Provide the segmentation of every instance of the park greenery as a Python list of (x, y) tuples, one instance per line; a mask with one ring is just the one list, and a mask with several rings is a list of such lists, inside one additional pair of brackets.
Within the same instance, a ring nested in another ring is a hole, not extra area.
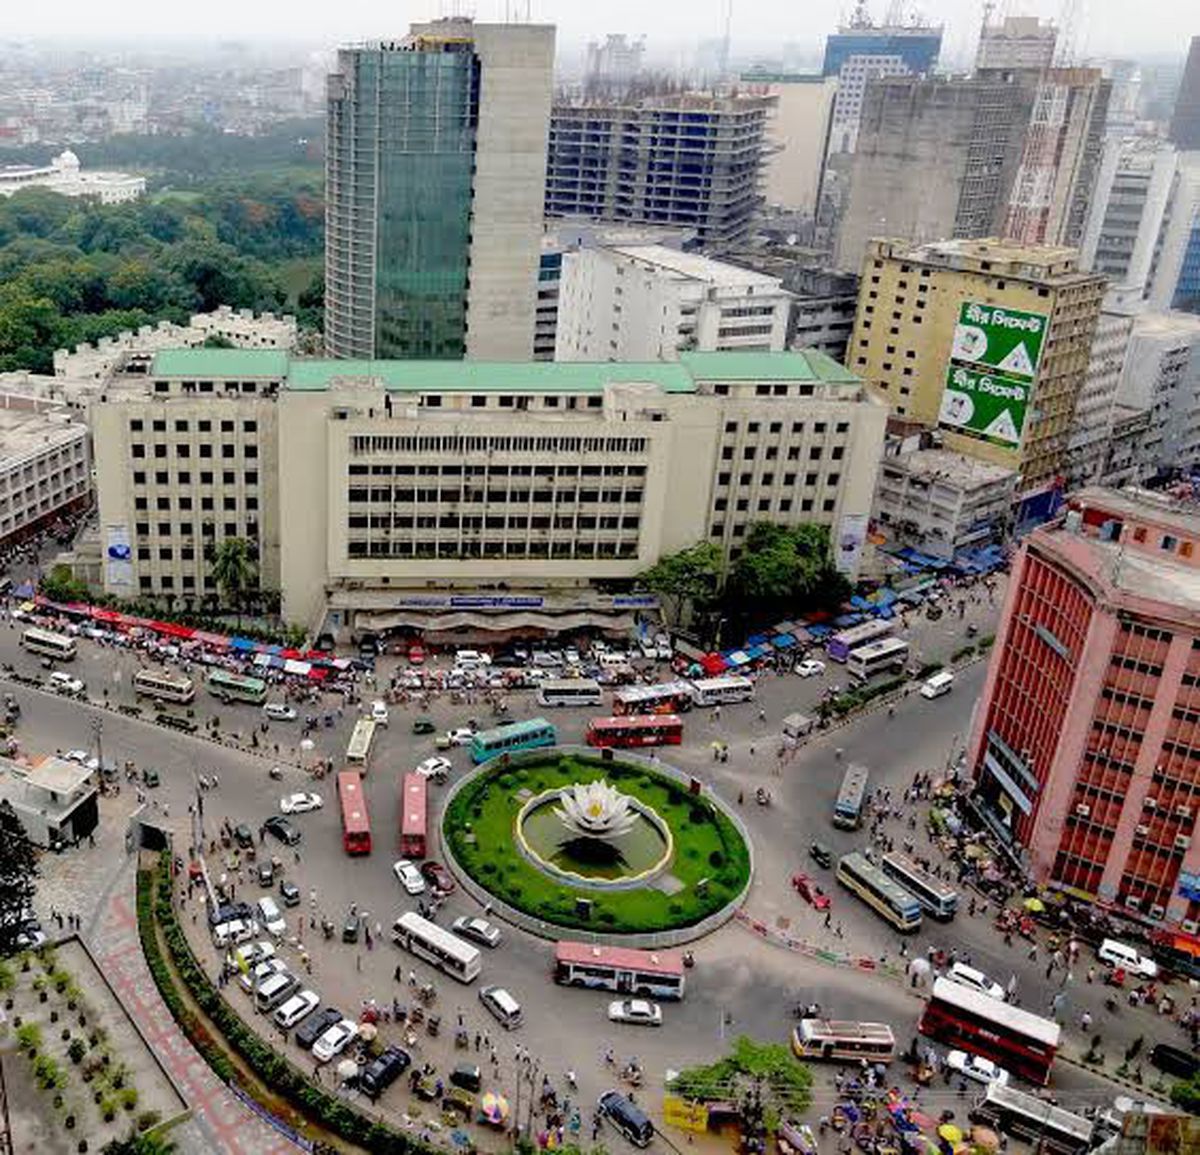
[(8, 799), (0, 801), (0, 958), (14, 953), (17, 947), (17, 939), (22, 929), (24, 912), (31, 902), (38, 870), (35, 848), (28, 839), (23, 824)]
[[(615, 933), (651, 932), (694, 925), (736, 899), (749, 881), (750, 865), (748, 847), (731, 820), (708, 800), (690, 794), (681, 783), (636, 763), (549, 752), (544, 757), (523, 765), (507, 765), (498, 759), (461, 787), (446, 810), (442, 834), (459, 866), (485, 889), (514, 908), (557, 926)], [(671, 896), (649, 885), (621, 891), (571, 885), (545, 874), (522, 856), (514, 838), (515, 820), (526, 798), (549, 790), (603, 778), (651, 808), (671, 830), (676, 852), (669, 872), (684, 885)], [(590, 918), (576, 908), (577, 897), (591, 900)]]

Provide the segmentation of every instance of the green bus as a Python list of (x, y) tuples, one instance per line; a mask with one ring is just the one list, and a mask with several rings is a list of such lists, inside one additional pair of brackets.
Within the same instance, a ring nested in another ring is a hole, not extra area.
[(212, 695), (227, 703), (238, 701), (260, 705), (265, 701), (267, 693), (267, 683), (261, 679), (231, 673), (221, 670), (217, 670), (209, 675), (206, 686)]
[(471, 758), (476, 765), (500, 754), (518, 750), (552, 746), (557, 744), (557, 734), (555, 726), (542, 718), (535, 718), (530, 720), (508, 724), (494, 729), (480, 732), (474, 736), (471, 746)]

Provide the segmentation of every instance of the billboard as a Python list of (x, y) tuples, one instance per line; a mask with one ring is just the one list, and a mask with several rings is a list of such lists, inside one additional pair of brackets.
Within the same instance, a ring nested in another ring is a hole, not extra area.
[(959, 319), (954, 330), (939, 418), (942, 427), (965, 433), (1007, 448), (1019, 447), (1048, 327), (1048, 315), (968, 301), (960, 303)]
[(676, 1096), (666, 1095), (663, 1100), (664, 1122), (668, 1125), (695, 1132), (702, 1133), (708, 1129), (708, 1107), (704, 1103), (688, 1101)]
[(133, 559), (127, 523), (105, 525), (105, 585), (107, 590), (114, 592), (121, 592), (133, 589)]
[(852, 580), (856, 581), (869, 526), (869, 514), (847, 514), (842, 516), (835, 539), (834, 564), (837, 570)]

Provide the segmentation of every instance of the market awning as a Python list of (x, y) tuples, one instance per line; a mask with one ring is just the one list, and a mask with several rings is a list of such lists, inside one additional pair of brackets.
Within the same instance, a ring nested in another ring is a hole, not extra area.
[(704, 655), (701, 659), (700, 663), (705, 673), (711, 675), (721, 674), (727, 667), (727, 663), (721, 655), (713, 653)]
[(747, 652), (740, 650), (726, 652), (722, 655), (727, 663), (731, 665), (738, 666), (747, 664), (752, 660)]
[(783, 650), (793, 647), (797, 644), (797, 639), (790, 633), (782, 633), (775, 636), (772, 640), (772, 644), (776, 649)]
[(312, 668), (310, 663), (294, 660), (286, 660), (284, 664), (284, 672), (291, 675), (303, 676), (307, 676)]
[(243, 652), (253, 652), (257, 647), (256, 643), (249, 639), (238, 637), (234, 637), (229, 640), (229, 645), (231, 649), (237, 650)]

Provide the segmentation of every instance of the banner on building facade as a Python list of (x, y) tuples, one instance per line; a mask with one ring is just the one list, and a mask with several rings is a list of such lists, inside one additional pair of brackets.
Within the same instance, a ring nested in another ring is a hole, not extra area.
[(105, 545), (104, 556), (106, 589), (112, 592), (133, 589), (134, 581), (131, 546), (128, 525), (123, 523), (105, 525)]
[(845, 514), (840, 520), (834, 544), (834, 567), (841, 573), (853, 579), (857, 578), (869, 526), (869, 514)]

